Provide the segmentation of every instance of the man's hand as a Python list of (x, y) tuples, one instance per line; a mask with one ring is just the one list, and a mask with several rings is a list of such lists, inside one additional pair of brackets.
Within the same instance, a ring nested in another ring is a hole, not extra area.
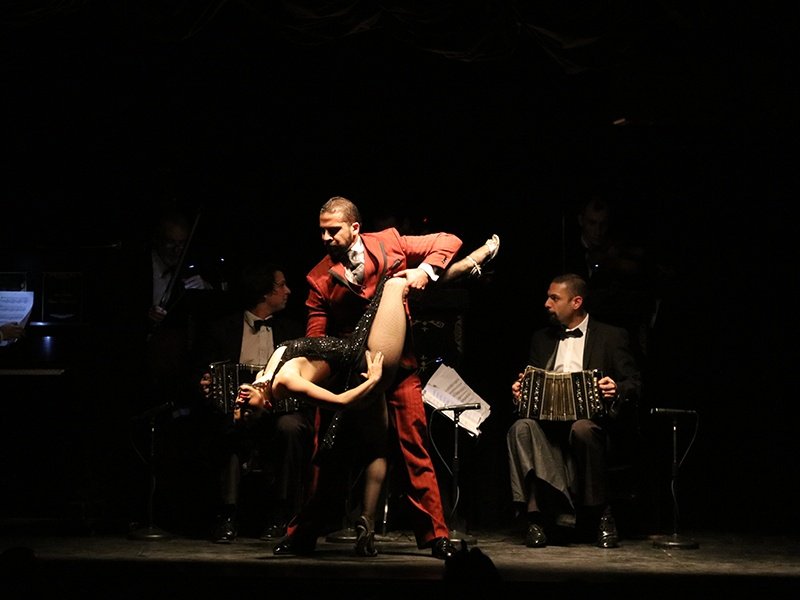
[(182, 280), (184, 285), (184, 289), (201, 290), (208, 290), (213, 289), (213, 286), (203, 279), (201, 275), (196, 274), (186, 278)]
[(611, 377), (605, 376), (598, 381), (598, 386), (602, 393), (604, 398), (614, 398), (617, 394), (617, 384)]
[(519, 373), (518, 378), (511, 386), (512, 395), (512, 399), (514, 404), (518, 404), (520, 400), (521, 396), (521, 386), (524, 375), (524, 373)]
[(160, 306), (154, 305), (149, 308), (148, 314), (148, 318), (154, 323), (161, 323), (165, 318), (167, 314), (166, 310)]
[(202, 395), (207, 399), (211, 396), (211, 387), (213, 382), (212, 377), (210, 373), (206, 372), (202, 376), (199, 384)]
[(0, 326), (1, 339), (5, 341), (15, 341), (24, 337), (25, 337), (25, 327), (14, 322), (9, 322)]
[(412, 268), (401, 271), (395, 274), (394, 277), (404, 277), (407, 279), (409, 288), (424, 290), (426, 286), (430, 281), (428, 274), (423, 269), (417, 268)]

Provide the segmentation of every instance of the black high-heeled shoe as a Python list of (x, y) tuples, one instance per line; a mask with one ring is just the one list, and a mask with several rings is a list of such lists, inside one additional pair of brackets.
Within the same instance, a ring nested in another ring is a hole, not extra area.
[(355, 552), (356, 556), (373, 557), (378, 556), (378, 552), (375, 546), (374, 535), (375, 537), (374, 527), (372, 521), (369, 517), (362, 515), (357, 520), (355, 524), (356, 535)]

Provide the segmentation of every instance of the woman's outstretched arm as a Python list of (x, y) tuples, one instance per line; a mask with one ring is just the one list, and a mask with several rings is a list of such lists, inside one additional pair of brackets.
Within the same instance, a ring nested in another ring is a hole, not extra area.
[[(361, 374), (364, 380), (358, 385), (341, 393), (335, 393), (315, 383), (304, 377), (288, 363), (280, 371), (270, 384), (272, 390), (280, 389), (288, 396), (303, 395), (310, 403), (326, 408), (337, 409), (348, 406), (353, 405), (367, 396), (382, 379), (384, 357), (380, 351), (373, 353), (367, 350), (366, 355), (367, 371)], [(245, 384), (241, 386), (242, 392), (237, 400), (257, 408), (267, 408), (270, 404), (270, 399), (262, 386)]]

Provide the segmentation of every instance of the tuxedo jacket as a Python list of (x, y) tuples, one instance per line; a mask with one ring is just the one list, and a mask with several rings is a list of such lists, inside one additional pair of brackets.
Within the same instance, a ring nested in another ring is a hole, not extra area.
[[(340, 263), (334, 263), (327, 254), (306, 276), (309, 289), (306, 305), (308, 312), (306, 335), (311, 336), (331, 335), (341, 337), (350, 333), (363, 313), (382, 276), (417, 267), (424, 262), (440, 270), (446, 269), (462, 245), (462, 241), (454, 234), (440, 233), (416, 236), (402, 236), (396, 228), (390, 228), (379, 232), (361, 234), (365, 250), (364, 254), (365, 262), (363, 283), (359, 285), (348, 282), (345, 276), (345, 266)], [(408, 366), (416, 365), (408, 343), (402, 361)]]
[[(207, 372), (211, 362), (230, 361), (238, 364), (241, 351), (244, 311), (236, 311), (209, 322), (201, 331), (196, 343), (195, 363), (198, 370), (197, 381), (203, 372)], [(273, 339), (276, 346), (280, 343), (303, 336), (303, 328), (301, 324), (292, 319), (284, 317), (279, 313), (271, 316)]]
[[(616, 382), (618, 389), (618, 402), (623, 405), (629, 402), (637, 402), (641, 394), (642, 383), (640, 370), (630, 348), (629, 335), (626, 329), (598, 321), (590, 316), (587, 325), (586, 339), (584, 343), (583, 370), (599, 369), (603, 374), (611, 377)], [(548, 370), (553, 370), (559, 336), (557, 328), (549, 327), (537, 331), (532, 335), (528, 360), (530, 366)]]

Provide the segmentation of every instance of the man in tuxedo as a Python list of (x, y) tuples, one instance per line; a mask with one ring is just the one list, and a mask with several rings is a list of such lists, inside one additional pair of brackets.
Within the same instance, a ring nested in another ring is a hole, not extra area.
[[(394, 227), (374, 233), (361, 233), (361, 216), (355, 204), (344, 197), (334, 197), (322, 206), (319, 216), (320, 232), (327, 254), (308, 274), (309, 293), (306, 302), (308, 316), (306, 332), (308, 336), (331, 335), (341, 337), (350, 333), (372, 297), (380, 280), (385, 274), (406, 276), (411, 291), (423, 289), (447, 267), (462, 245), (459, 237), (446, 233), (413, 236), (401, 235)], [(427, 418), (423, 401), (421, 381), (416, 373), (417, 362), (408, 335), (397, 376), (386, 392), (390, 426), (399, 445), (401, 466), (406, 472), (406, 495), (412, 510), (411, 520), (418, 548), (431, 548), (432, 556), (443, 560), (455, 554), (456, 548), (449, 538), (449, 530), (444, 518), (439, 486), (426, 441)], [(331, 530), (341, 512), (348, 476), (349, 462), (341, 458), (341, 447), (347, 445), (348, 412), (343, 412), (340, 432), (331, 451), (319, 454), (316, 486), (309, 502), (290, 525), (289, 536), (272, 550), (277, 555), (310, 553), (314, 548), (318, 537)]]
[[(603, 548), (618, 547), (618, 533), (608, 502), (606, 463), (608, 428), (637, 400), (641, 390), (641, 375), (629, 345), (629, 334), (625, 329), (600, 322), (590, 316), (584, 306), (587, 290), (587, 282), (576, 273), (556, 276), (549, 284), (545, 305), (552, 326), (534, 332), (531, 341), (528, 365), (549, 371), (561, 372), (600, 371), (598, 385), (607, 414), (603, 417), (564, 421), (518, 418), (507, 433), (512, 499), (527, 515), (526, 546), (543, 547), (550, 543), (563, 543), (572, 538), (572, 533), (596, 535), (595, 544)], [(511, 386), (515, 405), (521, 400), (523, 373)]]
[(589, 291), (585, 307), (596, 317), (606, 323), (626, 328), (631, 336), (632, 350), (637, 358), (642, 359), (648, 350), (650, 332), (655, 323), (660, 302), (659, 296), (671, 273), (671, 268), (660, 259), (635, 236), (641, 236), (641, 231), (621, 221), (622, 207), (599, 195), (593, 195), (579, 204), (574, 230), (567, 228), (573, 235), (565, 238), (563, 259), (558, 272), (571, 272), (582, 276), (588, 283)]
[(267, 263), (254, 263), (244, 266), (237, 294), (241, 308), (210, 322), (200, 330), (197, 342), (197, 364), (202, 371), (200, 385), (203, 396), (213, 404), (222, 402), (222, 406), (210, 406), (216, 413), (219, 436), (212, 442), (213, 460), (220, 477), (219, 505), (212, 535), (213, 542), (230, 543), (237, 537), (239, 526), (237, 511), (240, 493), (240, 482), (243, 471), (258, 468), (272, 475), (272, 502), (262, 502), (267, 524), (261, 539), (276, 539), (285, 536), (288, 519), (298, 511), (304, 499), (304, 491), (310, 472), (310, 460), (313, 447), (314, 417), (313, 408), (303, 403), (293, 403), (278, 407), (265, 414), (239, 413), (219, 399), (212, 398), (211, 364), (226, 361), (229, 369), (238, 365), (253, 365), (252, 374), (265, 365), (278, 343), (303, 336), (303, 324), (279, 314), (285, 309), (291, 291), (283, 271), (277, 266)]
[(222, 294), (219, 279), (206, 258), (209, 251), (192, 238), (199, 219), (192, 220), (187, 212), (176, 203), (168, 202), (154, 214), (145, 239), (135, 241), (122, 253), (120, 267), (115, 275), (121, 279), (113, 287), (119, 298), (100, 307), (105, 313), (102, 318), (117, 327), (126, 344), (119, 344), (121, 352), (128, 354), (121, 362), (129, 369), (131, 364), (140, 365), (140, 385), (131, 391), (131, 414), (138, 414), (156, 406), (183, 405), (195, 390), (188, 376), (191, 372), (190, 353), (192, 330), (196, 321), (209, 312), (208, 307), (215, 305)]

